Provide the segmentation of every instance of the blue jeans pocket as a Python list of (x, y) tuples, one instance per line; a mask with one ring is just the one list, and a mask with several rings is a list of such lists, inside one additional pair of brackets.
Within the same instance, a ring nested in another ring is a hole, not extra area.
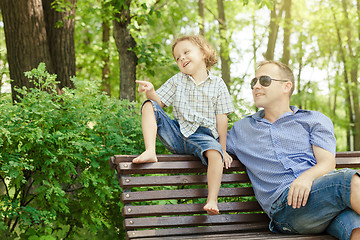
[(272, 231), (281, 233), (286, 234), (299, 234), (296, 230), (287, 223), (281, 223), (274, 221), (271, 222), (272, 227)]

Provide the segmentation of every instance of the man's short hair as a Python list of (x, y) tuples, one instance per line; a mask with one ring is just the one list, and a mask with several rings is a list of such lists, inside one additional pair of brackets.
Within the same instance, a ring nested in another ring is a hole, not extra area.
[(287, 80), (291, 81), (292, 85), (292, 87), (290, 93), (290, 97), (293, 93), (295, 88), (295, 84), (294, 75), (292, 71), (289, 67), (289, 66), (285, 64), (275, 60), (266, 60), (259, 63), (258, 64), (257, 69), (258, 69), (263, 66), (267, 64), (273, 64), (279, 67), (279, 68), (286, 79)]

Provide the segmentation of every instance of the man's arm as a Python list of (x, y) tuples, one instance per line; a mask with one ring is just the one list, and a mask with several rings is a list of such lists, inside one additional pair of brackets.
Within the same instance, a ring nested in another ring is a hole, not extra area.
[(306, 205), (312, 185), (314, 180), (326, 174), (335, 169), (336, 163), (335, 156), (330, 152), (324, 149), (317, 146), (313, 145), (313, 150), (315, 158), (317, 162), (316, 165), (301, 174), (298, 178), (294, 180), (290, 187), (288, 195), (288, 205), (292, 205), (294, 209), (295, 208), (299, 208)]
[(227, 134), (228, 122), (228, 118), (226, 114), (217, 114), (216, 117), (216, 126), (219, 136), (219, 142), (223, 150), (225, 167), (227, 169), (230, 167), (232, 160), (231, 156), (226, 152), (226, 146)]

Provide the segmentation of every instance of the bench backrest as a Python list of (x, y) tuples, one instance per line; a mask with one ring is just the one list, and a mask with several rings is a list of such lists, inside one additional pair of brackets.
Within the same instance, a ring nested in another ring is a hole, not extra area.
[[(187, 155), (158, 155), (159, 163), (133, 164), (131, 162), (135, 155), (116, 155), (110, 158), (110, 165), (117, 170), (119, 177), (119, 183), (123, 190), (121, 200), (124, 204), (122, 211), (124, 218), (124, 227), (127, 232), (127, 239), (138, 239), (150, 237), (181, 236), (191, 234), (203, 234), (246, 231), (268, 231), (269, 220), (254, 197), (254, 193), (244, 167), (239, 161), (234, 161), (230, 169), (224, 169), (221, 188), (219, 194), (219, 202), (218, 206), (221, 214), (212, 216), (205, 214), (203, 208), (207, 195), (207, 187), (206, 168), (197, 158)], [(338, 152), (337, 157), (337, 168), (360, 168), (360, 152)]]

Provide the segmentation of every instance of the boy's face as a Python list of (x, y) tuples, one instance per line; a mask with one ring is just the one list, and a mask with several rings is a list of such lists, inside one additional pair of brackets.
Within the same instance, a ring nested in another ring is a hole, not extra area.
[(178, 42), (175, 47), (173, 53), (176, 62), (181, 72), (182, 72), (191, 76), (192, 76), (198, 72), (196, 71), (206, 71), (206, 65), (204, 59), (204, 55), (200, 48), (189, 40), (183, 40), (185, 41)]

